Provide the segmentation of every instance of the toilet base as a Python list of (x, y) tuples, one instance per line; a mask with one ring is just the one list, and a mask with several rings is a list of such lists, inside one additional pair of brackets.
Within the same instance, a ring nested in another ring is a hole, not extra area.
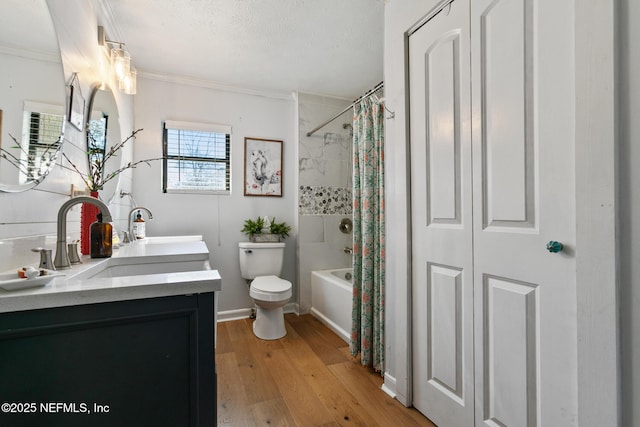
[(273, 340), (281, 338), (286, 335), (286, 329), (284, 323), (283, 307), (281, 307), (270, 309), (264, 309), (258, 305), (256, 312), (256, 319), (253, 324), (253, 331), (255, 336), (264, 340)]

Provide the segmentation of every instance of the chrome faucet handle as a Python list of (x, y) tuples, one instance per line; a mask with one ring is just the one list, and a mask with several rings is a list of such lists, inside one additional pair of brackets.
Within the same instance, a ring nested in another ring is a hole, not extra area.
[(123, 236), (122, 243), (124, 244), (131, 243), (130, 235), (129, 231), (123, 231)]
[(68, 250), (68, 256), (70, 264), (81, 264), (82, 262), (78, 253), (78, 241), (75, 241), (72, 243), (67, 244)]
[(40, 253), (40, 260), (39, 267), (49, 270), (56, 270), (52, 258), (52, 249), (45, 249), (40, 247), (31, 249), (32, 252)]

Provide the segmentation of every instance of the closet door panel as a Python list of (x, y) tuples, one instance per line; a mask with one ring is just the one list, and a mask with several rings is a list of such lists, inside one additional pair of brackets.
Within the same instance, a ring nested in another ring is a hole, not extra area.
[(459, 127), (455, 125), (459, 119), (460, 101), (456, 94), (459, 89), (459, 74), (456, 70), (460, 65), (457, 59), (460, 55), (460, 32), (454, 30), (444, 36), (430, 47), (424, 54), (425, 68), (425, 94), (427, 118), (425, 122), (426, 128), (426, 186), (428, 193), (428, 224), (461, 224), (460, 211), (460, 172), (460, 140)]
[(478, 373), (484, 377), (484, 418), (499, 425), (512, 426), (537, 426), (537, 365), (539, 361), (538, 346), (536, 335), (538, 316), (538, 287), (533, 284), (520, 282), (498, 277), (485, 276), (483, 286), (483, 317), (484, 366), (483, 373)]
[[(474, 0), (471, 4), (471, 49), (473, 132), (473, 176), (474, 212), (473, 239), (475, 361), (476, 425), (496, 426), (502, 425), (536, 426), (573, 425), (577, 408), (576, 376), (577, 370), (576, 342), (575, 209), (575, 148), (574, 135), (575, 111), (572, 26), (567, 20), (574, 15), (574, 2), (552, 0)], [(550, 241), (563, 242), (563, 252), (551, 253), (545, 248)]]
[(446, 12), (442, 12), (409, 37), (411, 142), (412, 256), (412, 319), (414, 405), (437, 425), (467, 427), (473, 424), (474, 410), (473, 369), (473, 292), (471, 160), (471, 144), (469, 46), (469, 0), (456, 0)]
[(529, 29), (526, 20), (530, 20), (532, 14), (524, 12), (532, 2), (500, 0), (491, 4), (480, 17), (480, 66), (482, 94), (482, 177), (484, 188), (482, 204), (483, 227), (535, 227), (535, 193), (534, 178), (535, 156), (533, 128), (533, 88), (531, 48), (526, 33)]

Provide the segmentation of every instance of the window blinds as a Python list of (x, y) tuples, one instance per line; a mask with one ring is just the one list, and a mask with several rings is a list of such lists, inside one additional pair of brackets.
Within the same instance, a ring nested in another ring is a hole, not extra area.
[(164, 128), (164, 174), (163, 187), (165, 192), (186, 192), (201, 191), (226, 194), (230, 193), (230, 138), (231, 126), (222, 125), (171, 121), (166, 121)]

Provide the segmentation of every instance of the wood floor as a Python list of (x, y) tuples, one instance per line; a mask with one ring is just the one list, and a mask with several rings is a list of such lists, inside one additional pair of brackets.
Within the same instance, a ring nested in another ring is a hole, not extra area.
[(349, 355), (347, 344), (311, 315), (286, 314), (285, 318), (287, 336), (279, 340), (267, 341), (257, 339), (252, 332), (252, 320), (246, 319), (219, 323), (216, 354), (218, 393), (218, 426), (298, 426), (302, 427), (323, 426), (435, 426), (414, 408), (406, 408), (397, 401), (391, 398), (380, 389), (383, 381), (380, 375), (360, 365), (359, 361)]

